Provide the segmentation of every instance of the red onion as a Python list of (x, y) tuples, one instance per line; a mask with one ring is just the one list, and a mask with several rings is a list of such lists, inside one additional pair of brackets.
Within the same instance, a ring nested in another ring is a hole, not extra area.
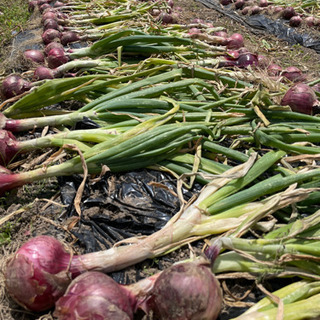
[(43, 24), (44, 28), (44, 30), (53, 29), (59, 30), (60, 28), (59, 24), (58, 23), (55, 19), (47, 18), (49, 19), (44, 20)]
[(51, 42), (58, 40), (56, 39), (60, 40), (61, 33), (58, 30), (54, 29), (48, 29), (44, 31), (42, 35), (42, 39), (45, 44), (47, 44)]
[(43, 4), (39, 7), (40, 12), (42, 13), (47, 9), (52, 7), (47, 3)]
[(276, 64), (272, 64), (268, 67), (267, 71), (269, 76), (279, 76), (282, 71), (282, 70), (281, 66), (280, 66)]
[(188, 31), (189, 36), (190, 35), (195, 34), (200, 34), (201, 32), (201, 30), (197, 28), (193, 27), (194, 28), (190, 28)]
[(282, 18), (286, 19), (287, 20), (288, 20), (294, 16), (296, 15), (296, 13), (293, 7), (287, 7), (283, 9), (282, 12)]
[(172, 8), (174, 7), (174, 3), (173, 0), (167, 0), (167, 4)]
[(238, 49), (244, 46), (244, 40), (241, 34), (235, 33), (228, 38), (228, 42), (227, 47), (229, 49)]
[(258, 63), (260, 67), (265, 68), (269, 65), (269, 61), (267, 57), (263, 55), (258, 55)]
[(53, 69), (58, 67), (63, 64), (69, 61), (69, 59), (67, 55), (65, 53), (63, 49), (57, 48), (52, 48), (48, 53), (47, 61), (48, 63), (49, 68)]
[(223, 38), (227, 38), (228, 36), (227, 32), (225, 31), (216, 31), (215, 33), (214, 31), (214, 36), (222, 37)]
[(168, 24), (173, 23), (173, 18), (171, 14), (166, 13), (162, 12), (159, 16), (157, 20), (163, 23), (164, 24)]
[(204, 24), (204, 20), (200, 19), (193, 19), (191, 22), (193, 23)]
[(303, 83), (298, 83), (288, 90), (284, 96), (281, 101), (282, 106), (288, 105), (293, 111), (297, 112), (311, 115), (313, 111), (313, 106), (317, 105), (318, 101), (314, 92), (311, 87)]
[(41, 50), (29, 49), (24, 52), (24, 57), (30, 60), (31, 60), (36, 63), (44, 63), (45, 60), (43, 52)]
[(60, 1), (56, 1), (54, 4), (54, 8), (57, 8), (65, 6), (65, 4), (64, 3)]
[(302, 73), (302, 72), (299, 68), (292, 66), (287, 68), (281, 72), (281, 75), (285, 77), (291, 81), (294, 82), (302, 81), (306, 79), (305, 78)]
[(240, 54), (237, 60), (237, 66), (241, 68), (243, 68), (247, 67), (251, 65), (253, 65), (257, 66), (258, 64), (258, 59), (257, 55), (253, 54), (249, 52), (241, 54)]
[(249, 7), (246, 7), (242, 9), (241, 12), (242, 15), (247, 15), (249, 12)]
[(217, 319), (221, 309), (222, 301), (222, 295), (219, 283), (212, 273), (208, 264), (202, 264), (195, 262), (177, 264), (163, 271), (156, 280), (147, 302), (148, 307), (153, 310), (156, 319), (161, 320), (195, 320), (208, 319), (213, 320)]
[(312, 85), (312, 89), (315, 91), (313, 92), (317, 92), (320, 93), (320, 83), (315, 84), (313, 87)]
[(0, 165), (7, 165), (14, 157), (17, 153), (16, 143), (16, 139), (14, 135), (9, 131), (5, 130), (0, 130)]
[(274, 14), (278, 14), (283, 12), (284, 8), (280, 6), (275, 6), (273, 10)]
[(259, 14), (261, 12), (262, 8), (256, 5), (254, 6), (252, 6), (250, 10), (249, 10), (252, 15)]
[(62, 44), (57, 42), (52, 42), (48, 44), (47, 44), (44, 50), (45, 55), (49, 55), (47, 54), (49, 53), (51, 49), (55, 48), (59, 48), (63, 50), (64, 48)]
[(240, 55), (239, 51), (235, 50), (228, 50), (227, 53), (227, 55), (225, 56), (227, 60), (234, 60), (238, 59), (239, 55)]
[(245, 1), (243, 0), (237, 0), (234, 5), (235, 5), (235, 8), (238, 9), (242, 9), (245, 3)]
[(291, 19), (290, 17), (289, 24), (291, 27), (296, 27), (300, 26), (302, 22), (302, 18), (299, 16), (293, 16)]
[(156, 17), (160, 15), (161, 11), (160, 10), (156, 8), (152, 8), (150, 11), (150, 14), (154, 17)]
[(68, 31), (66, 32), (62, 32), (60, 39), (62, 45), (67, 45), (67, 44), (75, 42), (81, 40), (81, 39), (77, 33), (72, 31)]
[(17, 75), (10, 75), (3, 80), (1, 88), (1, 95), (6, 99), (19, 95), (29, 90), (30, 88), (30, 83), (19, 76)]
[(56, 13), (52, 11), (49, 11), (45, 13), (42, 16), (42, 23), (47, 19), (52, 19), (57, 20), (57, 15)]
[(260, 0), (259, 5), (261, 7), (268, 7), (269, 4), (268, 0)]
[(232, 0), (220, 0), (220, 4), (224, 5), (228, 5), (233, 2), (232, 1)]
[(53, 79), (54, 77), (54, 72), (50, 69), (46, 67), (42, 66), (38, 66), (34, 72), (34, 79), (36, 80)]
[(304, 20), (307, 26), (309, 27), (313, 27), (315, 25), (314, 21), (315, 23), (315, 20), (313, 16), (309, 16), (304, 19)]
[[(26, 308), (35, 311), (41, 311), (50, 309), (58, 298), (62, 296), (70, 282), (71, 276), (75, 276), (79, 274), (79, 270), (69, 266), (71, 259), (70, 254), (66, 252), (60, 242), (52, 237), (46, 236), (39, 236), (25, 243), (7, 263), (5, 275), (6, 286), (9, 293), (16, 302)], [(74, 256), (72, 260), (77, 259)]]
[(90, 271), (79, 276), (74, 280), (72, 281), (63, 297), (60, 298), (56, 303), (56, 308), (54, 314), (59, 320), (96, 319), (129, 320), (133, 320), (133, 311), (136, 302), (135, 299), (125, 287), (121, 286), (110, 277), (100, 272)]
[(34, 10), (38, 5), (38, 1), (34, 0), (35, 1), (29, 1), (28, 7), (28, 11), (31, 12), (35, 11)]

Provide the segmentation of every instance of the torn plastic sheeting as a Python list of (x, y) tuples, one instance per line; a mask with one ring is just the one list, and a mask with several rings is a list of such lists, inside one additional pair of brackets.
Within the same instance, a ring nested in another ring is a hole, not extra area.
[[(82, 215), (79, 230), (73, 229), (72, 231), (78, 238), (83, 245), (89, 250), (100, 250), (99, 242), (105, 247), (110, 247), (115, 243), (129, 237), (140, 235), (149, 235), (162, 228), (169, 220), (180, 208), (180, 203), (177, 196), (176, 179), (165, 173), (153, 170), (140, 170), (140, 171), (118, 174), (107, 173), (101, 180), (92, 184), (86, 183), (84, 193), (82, 197), (81, 206)], [(61, 195), (61, 200), (63, 204), (68, 205), (67, 211), (67, 216), (77, 215), (73, 206), (74, 197), (82, 180), (80, 176), (75, 175), (70, 177), (65, 177), (58, 179), (60, 185)], [(182, 188), (185, 200), (188, 200), (192, 195), (200, 190), (201, 186), (197, 184), (192, 191)], [(90, 243), (88, 236), (84, 237), (80, 234), (89, 228), (91, 229), (92, 238)]]
[(307, 48), (313, 49), (320, 54), (320, 40), (313, 38), (310, 34), (304, 33), (299, 33), (297, 28), (293, 28), (289, 27), (285, 24), (288, 21), (281, 19), (273, 20), (264, 15), (259, 14), (255, 15), (249, 15), (239, 16), (238, 12), (232, 9), (230, 5), (222, 8), (219, 2), (215, 0), (197, 0), (206, 6), (213, 9), (246, 26), (254, 30), (259, 30), (260, 33), (262, 31), (277, 36), (279, 39), (287, 41), (290, 45), (294, 45), (298, 44)]

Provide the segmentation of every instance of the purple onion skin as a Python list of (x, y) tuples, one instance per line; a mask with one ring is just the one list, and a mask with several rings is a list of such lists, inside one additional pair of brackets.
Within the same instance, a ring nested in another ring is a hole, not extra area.
[(48, 56), (48, 52), (49, 53), (51, 49), (55, 48), (59, 48), (63, 50), (64, 48), (62, 44), (58, 42), (52, 42), (48, 44), (47, 44), (44, 50), (45, 55)]
[(279, 76), (282, 71), (282, 70), (281, 66), (280, 66), (276, 64), (272, 64), (270, 65), (269, 66), (267, 70), (268, 74), (268, 75), (273, 77), (274, 76)]
[(318, 101), (314, 92), (311, 87), (303, 83), (298, 83), (288, 90), (284, 96), (281, 101), (281, 105), (284, 106), (289, 105), (292, 111), (307, 114), (311, 116), (313, 112), (313, 108), (318, 102)]
[(18, 152), (17, 143), (15, 136), (9, 131), (5, 130), (0, 130), (0, 164), (1, 166), (5, 166), (10, 163), (10, 162)]
[(44, 31), (42, 35), (42, 39), (45, 44), (49, 44), (51, 42), (58, 40), (60, 40), (61, 33), (58, 30), (54, 29), (48, 29)]
[(60, 298), (56, 303), (54, 314), (59, 320), (89, 320), (93, 319), (106, 320), (110, 319), (117, 320), (133, 320), (133, 310), (136, 304), (135, 299), (125, 287), (120, 285), (110, 277), (100, 272), (90, 271), (78, 276), (78, 277), (72, 281), (63, 297)]
[(282, 76), (293, 82), (300, 82), (305, 80), (305, 76), (301, 73), (303, 72), (298, 68), (293, 66), (287, 68), (281, 72), (281, 76)]
[(29, 49), (30, 50), (26, 50), (24, 53), (25, 58), (29, 59), (36, 63), (43, 63), (45, 62), (45, 58), (43, 52), (40, 50)]
[(63, 49), (55, 48), (54, 48), (50, 50), (47, 57), (47, 60), (49, 68), (53, 69), (58, 67), (68, 62), (69, 60), (69, 58), (65, 53)]
[(6, 99), (8, 99), (21, 94), (29, 90), (30, 88), (30, 83), (19, 76), (17, 75), (10, 75), (3, 80), (1, 90), (1, 95)]
[(34, 79), (37, 80), (54, 79), (55, 77), (54, 71), (53, 70), (43, 66), (40, 66), (36, 68), (34, 72)]
[(42, 29), (46, 30), (51, 29), (59, 30), (60, 28), (60, 27), (56, 20), (51, 18), (48, 18), (44, 20), (43, 23), (44, 28)]
[(237, 66), (241, 68), (245, 68), (252, 65), (257, 66), (259, 62), (258, 61), (258, 56), (254, 54), (247, 52), (249, 53), (246, 53), (240, 54), (237, 60)]
[[(7, 261), (5, 273), (5, 282), (8, 292), (15, 301), (26, 309), (38, 312), (52, 308), (57, 299), (63, 295), (72, 278), (80, 274), (78, 268), (70, 268), (69, 264), (71, 257), (65, 250), (61, 243), (52, 237), (46, 236), (39, 236), (30, 240), (21, 246), (14, 256)], [(9, 182), (13, 181), (17, 175), (8, 175)], [(0, 175), (0, 184), (7, 177)], [(78, 257), (72, 257), (73, 261)]]
[(291, 27), (298, 27), (300, 26), (302, 22), (302, 18), (299, 16), (293, 16), (291, 19), (290, 17), (289, 24)]
[(66, 46), (67, 44), (75, 42), (80, 40), (80, 38), (76, 32), (70, 31), (66, 31), (68, 32), (62, 32), (60, 39), (62, 45)]
[(284, 19), (288, 20), (292, 18), (292, 17), (296, 15), (296, 13), (293, 7), (287, 7), (283, 9), (281, 14)]
[(208, 264), (201, 264), (194, 262), (176, 264), (163, 271), (155, 282), (153, 289), (151, 291), (147, 304), (153, 311), (156, 319), (163, 320), (216, 320), (221, 310), (222, 300), (222, 295), (219, 283), (212, 273)]
[(229, 49), (239, 49), (244, 46), (244, 40), (241, 34), (235, 33), (228, 38), (228, 42), (227, 47)]
[(44, 23), (44, 21), (48, 19), (52, 19), (57, 20), (57, 14), (55, 12), (49, 11), (45, 13), (42, 16), (42, 23)]
[(234, 5), (235, 5), (235, 8), (238, 9), (242, 9), (244, 7), (245, 1), (243, 0), (237, 0)]

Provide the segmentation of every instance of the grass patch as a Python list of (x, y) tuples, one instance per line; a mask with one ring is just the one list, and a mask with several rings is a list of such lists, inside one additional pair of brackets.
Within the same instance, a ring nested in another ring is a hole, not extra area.
[(11, 42), (13, 37), (22, 30), (24, 30), (27, 24), (30, 14), (28, 11), (28, 0), (0, 0), (0, 61), (4, 60), (4, 57), (8, 50), (6, 48)]

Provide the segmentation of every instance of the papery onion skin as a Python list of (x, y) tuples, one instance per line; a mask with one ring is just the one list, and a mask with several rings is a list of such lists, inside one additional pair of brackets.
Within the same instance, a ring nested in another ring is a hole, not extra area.
[(133, 311), (136, 303), (135, 299), (125, 287), (121, 286), (110, 277), (100, 272), (90, 271), (79, 276), (71, 282), (66, 292), (56, 303), (54, 314), (59, 320), (89, 320), (93, 319), (106, 320), (110, 319), (115, 320), (133, 320)]
[[(4, 273), (5, 277), (5, 285), (10, 295), (15, 301), (26, 309), (38, 312), (52, 308), (56, 300), (62, 296), (71, 280), (71, 272), (74, 277), (80, 273), (78, 270), (69, 270), (69, 264), (71, 257), (66, 251), (59, 241), (50, 236), (38, 236), (25, 243), (19, 249), (6, 263), (6, 269)], [(12, 175), (12, 180), (16, 176)], [(6, 178), (4, 175), (2, 178)]]
[(237, 33), (233, 33), (228, 39), (227, 49), (239, 49), (244, 46), (244, 40), (242, 35)]
[(305, 80), (305, 76), (303, 75), (301, 70), (299, 68), (292, 66), (287, 68), (281, 72), (281, 76), (282, 76), (288, 79), (293, 82), (300, 82)]
[(1, 88), (1, 94), (3, 98), (8, 99), (21, 94), (29, 90), (30, 88), (30, 83), (27, 81), (23, 79), (18, 75), (10, 75), (3, 80)]
[(68, 31), (66, 32), (62, 32), (60, 39), (62, 45), (67, 45), (67, 44), (81, 40), (81, 39), (77, 33), (72, 31)]
[(58, 30), (54, 29), (48, 29), (44, 31), (42, 35), (42, 39), (45, 44), (49, 44), (49, 43), (57, 40), (61, 41), (60, 40), (61, 33)]
[(58, 42), (52, 42), (48, 44), (47, 44), (44, 50), (45, 56), (46, 54), (48, 57), (48, 53), (49, 53), (51, 49), (55, 48), (59, 48), (63, 50), (64, 48), (62, 44)]
[(289, 105), (292, 110), (293, 111), (306, 114), (312, 115), (313, 111), (313, 107), (318, 103), (318, 101), (314, 92), (311, 87), (303, 83), (298, 83), (288, 90), (284, 96), (281, 101), (281, 106)]
[(187, 263), (181, 263), (173, 266), (163, 271), (156, 281), (150, 295), (148, 302), (147, 302), (153, 311), (156, 319), (163, 320), (216, 320), (221, 310), (222, 300), (222, 295), (219, 283), (210, 270), (209, 265), (192, 262)]
[(37, 80), (54, 79), (55, 76), (53, 70), (43, 66), (40, 66), (36, 68), (34, 72), (34, 79)]
[(47, 59), (48, 63), (48, 67), (52, 69), (56, 68), (68, 62), (69, 60), (68, 56), (65, 53), (63, 49), (55, 48), (54, 48), (49, 51)]
[(17, 143), (15, 136), (9, 131), (0, 129), (0, 165), (5, 165), (9, 164), (16, 154), (17, 154), (18, 150), (16, 146), (16, 141)]
[(45, 59), (43, 52), (41, 50), (29, 49), (24, 52), (24, 57), (30, 60), (31, 60), (36, 63), (44, 63)]

